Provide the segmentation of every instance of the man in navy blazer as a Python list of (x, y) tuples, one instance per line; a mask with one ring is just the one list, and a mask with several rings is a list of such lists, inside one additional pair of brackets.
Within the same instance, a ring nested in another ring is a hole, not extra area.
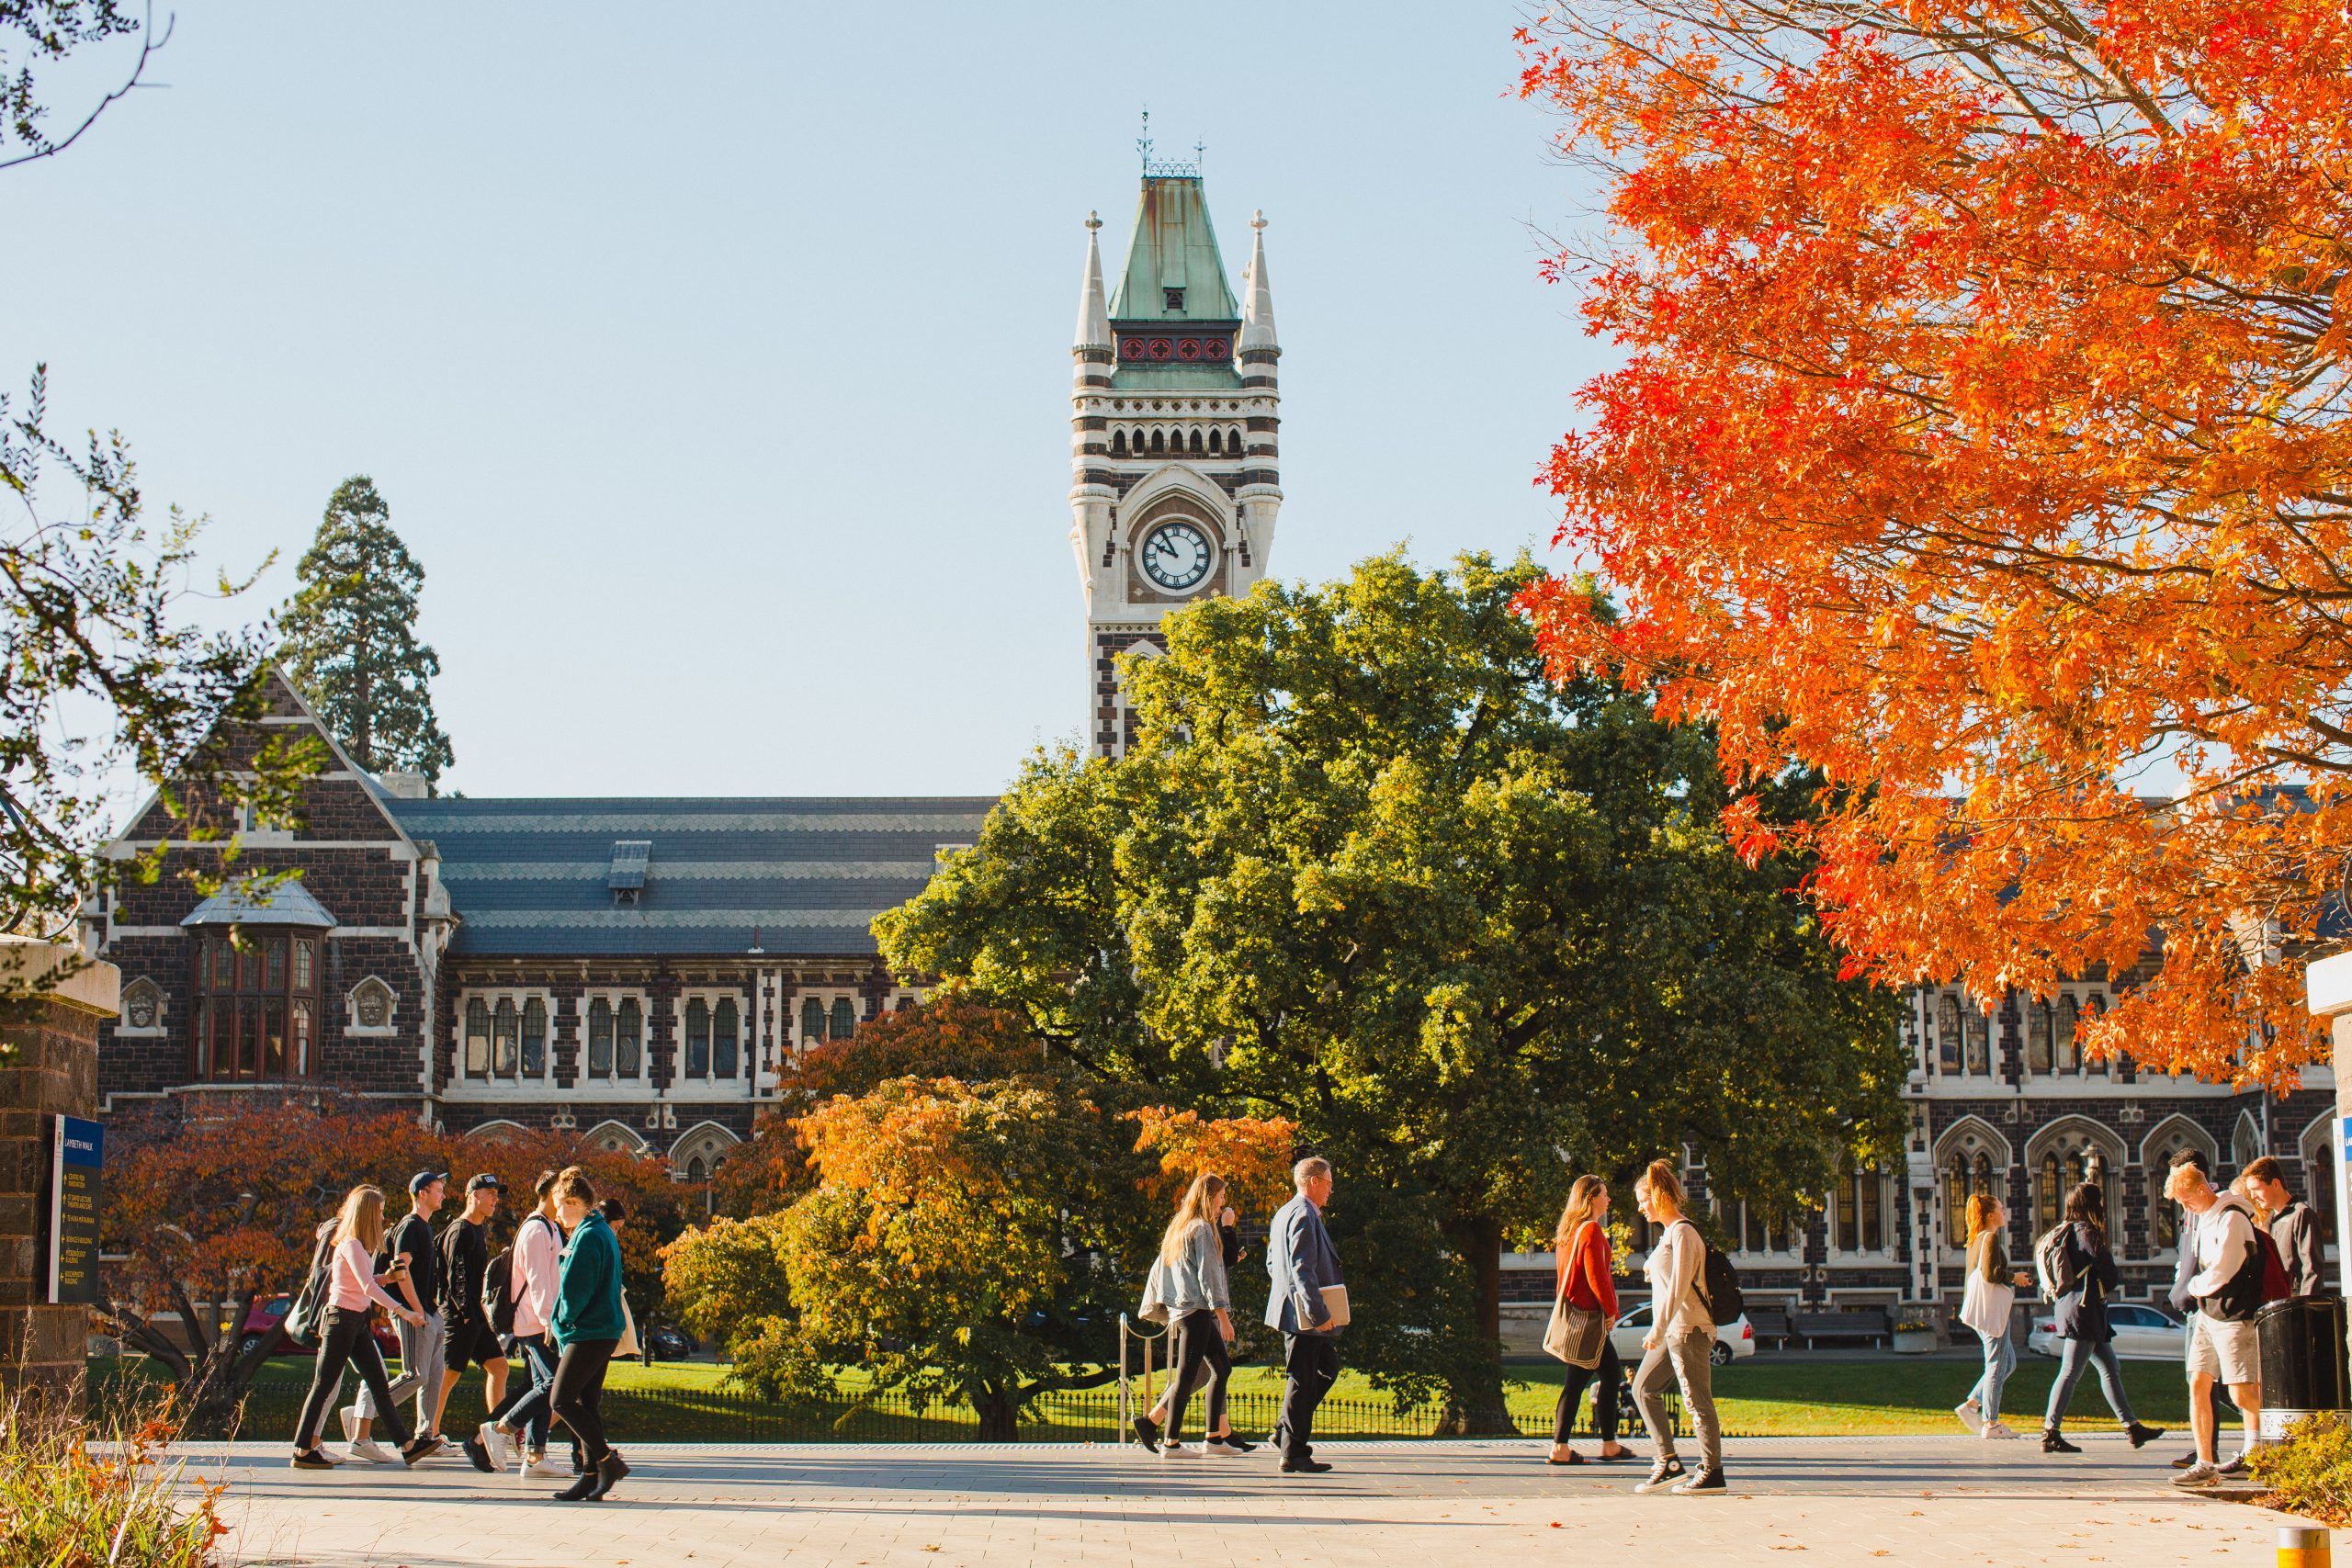
[(1271, 1282), (1265, 1322), (1283, 1334), (1286, 1377), (1279, 1421), (1272, 1438), (1283, 1453), (1282, 1471), (1291, 1473), (1320, 1473), (1332, 1467), (1311, 1457), (1311, 1425), (1315, 1410), (1339, 1376), (1338, 1332), (1323, 1293), (1325, 1288), (1344, 1285), (1339, 1258), (1321, 1216), (1335, 1186), (1329, 1161), (1311, 1156), (1294, 1166), (1295, 1197), (1277, 1211), (1271, 1223), (1266, 1256)]

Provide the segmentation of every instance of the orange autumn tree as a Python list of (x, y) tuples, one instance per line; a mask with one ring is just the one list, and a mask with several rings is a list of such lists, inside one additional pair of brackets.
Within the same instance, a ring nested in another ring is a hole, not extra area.
[(1668, 717), (1712, 722), (1735, 784), (1811, 767), (1826, 780), (1817, 819), (1790, 829), (1736, 799), (1731, 822), (1752, 851), (1794, 832), (1821, 858), (1811, 889), (1857, 969), (1888, 980), (1957, 979), (1980, 998), (2014, 987), (2046, 995), (2061, 974), (2124, 973), (2160, 942), (2160, 966), (2085, 1033), (2087, 1048), (2244, 1083), (2286, 1086), (2320, 1046), (2286, 955), (2311, 941), (2352, 842), (2352, 424), (2346, 420), (2352, 197), (2352, 17), (2308, 1), (1894, 5), (1870, 0), (1635, 0), (1555, 10), (1522, 30), (1523, 94), (1564, 114), (1563, 149), (1599, 170), (1613, 244), (1555, 254), (1552, 274), (1579, 282), (1589, 329), (1623, 348), (1623, 365), (1582, 388), (1588, 421), (1554, 451), (1547, 478), (1566, 505), (1557, 542), (1595, 570), (1622, 612), (1611, 618), (1565, 581), (1528, 596), (1558, 672), (1602, 670), (1655, 688)]
[(1196, 1111), (1150, 1107), (1127, 1113), (1138, 1126), (1135, 1150), (1158, 1156), (1160, 1179), (1149, 1184), (1156, 1197), (1171, 1202), (1203, 1173), (1215, 1173), (1227, 1181), (1230, 1204), (1262, 1220), (1289, 1197), (1297, 1124), (1288, 1119), (1242, 1117), (1204, 1120)]

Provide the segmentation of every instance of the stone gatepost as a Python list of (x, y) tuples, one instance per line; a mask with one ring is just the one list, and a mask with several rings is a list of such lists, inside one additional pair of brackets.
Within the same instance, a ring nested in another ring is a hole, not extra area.
[(43, 1208), (51, 1177), (52, 1127), (57, 1114), (96, 1118), (97, 1040), (100, 1024), (117, 1014), (120, 974), (113, 964), (85, 959), (76, 949), (18, 937), (0, 937), (0, 971), (11, 989), (47, 981), (49, 989), (38, 999), (0, 1010), (0, 1396), (20, 1385), (76, 1399), (84, 1374), (88, 1308), (50, 1304)]

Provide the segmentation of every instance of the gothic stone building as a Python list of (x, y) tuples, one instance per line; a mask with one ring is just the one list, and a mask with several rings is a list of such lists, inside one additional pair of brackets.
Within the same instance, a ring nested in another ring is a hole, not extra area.
[[(430, 799), (410, 780), (371, 778), (338, 753), (291, 831), (246, 825), (243, 865), (300, 874), (264, 902), (236, 891), (200, 902), (175, 878), (119, 890), (91, 913), (90, 940), (124, 972), (124, 1012), (102, 1045), (101, 1085), (113, 1115), (174, 1114), (225, 1093), (356, 1096), (460, 1130), (555, 1125), (669, 1156), (682, 1176), (699, 1175), (747, 1134), (786, 1052), (838, 1034), (914, 994), (879, 964), (868, 922), (921, 889), (943, 850), (974, 841), (989, 799)], [(2081, 1059), (2076, 1027), (2113, 989), (2085, 980), (2046, 1005), (2012, 993), (1983, 1002), (1940, 987), (1916, 991), (1907, 1024), (1911, 1144), (1903, 1168), (1850, 1174), (1809, 1213), (1776, 1219), (1714, 1193), (1758, 1303), (1847, 1306), (1958, 1298), (1962, 1206), (1973, 1190), (2007, 1197), (2018, 1257), (2074, 1180), (2106, 1184), (2131, 1293), (2160, 1293), (2175, 1254), (2172, 1216), (2155, 1194), (2170, 1153), (2193, 1144), (2227, 1174), (2261, 1151), (2281, 1156), (2334, 1226), (2326, 1070), (2284, 1101)], [(1073, 352), (1071, 536), (1082, 591), (1088, 739), (1103, 755), (1124, 750), (1131, 726), (1113, 659), (1157, 645), (1162, 615), (1210, 593), (1245, 592), (1266, 572), (1278, 510), (1276, 339), (1261, 218), (1238, 294), (1229, 286), (1196, 165), (1148, 163), (1123, 265), (1109, 291), (1091, 217)], [(281, 681), (269, 724), (317, 732), (316, 720)], [(153, 847), (174, 828), (153, 807), (129, 831), (122, 852)], [(1548, 1293), (1548, 1258), (1508, 1277)]]

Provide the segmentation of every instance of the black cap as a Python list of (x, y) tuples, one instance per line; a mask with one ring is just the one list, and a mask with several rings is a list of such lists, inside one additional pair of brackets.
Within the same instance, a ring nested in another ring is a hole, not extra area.
[(469, 1195), (477, 1190), (487, 1190), (503, 1192), (506, 1190), (504, 1183), (495, 1175), (488, 1173), (479, 1173), (469, 1179), (465, 1190)]
[(408, 1189), (412, 1196), (419, 1195), (426, 1187), (436, 1181), (446, 1181), (448, 1173), (445, 1171), (435, 1172), (426, 1170), (418, 1172), (410, 1179)]

